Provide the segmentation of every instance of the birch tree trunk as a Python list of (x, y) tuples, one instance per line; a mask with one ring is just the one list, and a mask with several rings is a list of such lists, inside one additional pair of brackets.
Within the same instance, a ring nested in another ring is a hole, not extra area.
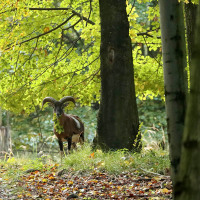
[(2, 125), (2, 110), (0, 106), (0, 128)]
[(11, 140), (9, 132), (7, 127), (1, 126), (0, 129), (0, 155), (3, 155), (10, 152), (11, 151), (10, 140)]
[(197, 26), (196, 27), (194, 50), (192, 54), (192, 76), (190, 94), (189, 98), (187, 111), (186, 116), (186, 121), (184, 131), (181, 161), (179, 181), (174, 188), (175, 192), (175, 199), (180, 200), (200, 200), (200, 83), (199, 79), (200, 75), (200, 35), (199, 37), (200, 30), (200, 8), (198, 8)]
[(166, 107), (168, 130), (168, 134), (170, 151), (171, 171), (172, 180), (174, 186), (176, 182), (176, 178), (179, 170), (181, 151), (181, 144), (184, 126), (184, 120), (186, 107), (186, 103), (187, 81), (185, 67), (186, 69), (185, 37), (184, 28), (183, 5), (182, 3), (178, 3), (178, 0), (160, 0), (159, 3), (160, 10), (161, 30), (163, 62), (164, 72), (165, 97), (166, 101)]
[[(101, 47), (100, 51), (101, 63), (100, 70), (101, 68), (101, 98), (99, 114), (98, 118), (97, 139), (96, 143), (106, 149), (120, 149), (125, 148), (130, 149), (134, 148), (133, 144), (138, 134), (138, 124), (139, 124), (135, 93), (134, 78), (133, 65), (131, 41), (129, 35), (129, 26), (128, 17), (126, 11), (126, 0), (99, 0), (100, 7), (101, 29)], [(140, 135), (138, 138), (136, 148), (140, 143)]]
[(7, 131), (7, 133), (9, 140), (8, 148), (9, 146), (8, 151), (8, 152), (12, 152), (12, 142), (11, 133), (10, 118), (10, 113), (8, 110), (6, 113), (7, 117), (6, 115), (7, 118), (6, 119)]
[(8, 153), (12, 152), (11, 138), (10, 131), (9, 116), (9, 112), (7, 112), (7, 127), (2, 126), (2, 111), (0, 108), (0, 116), (1, 114), (0, 121), (0, 125), (1, 123), (0, 130), (0, 155), (4, 155)]

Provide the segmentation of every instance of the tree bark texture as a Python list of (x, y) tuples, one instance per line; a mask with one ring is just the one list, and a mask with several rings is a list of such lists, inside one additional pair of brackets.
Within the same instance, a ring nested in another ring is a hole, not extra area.
[(2, 125), (2, 110), (0, 106), (0, 128)]
[(186, 117), (182, 147), (182, 153), (181, 160), (179, 181), (174, 188), (175, 192), (175, 199), (180, 200), (184, 199), (185, 200), (200, 200), (200, 83), (199, 79), (200, 75), (200, 35), (199, 37), (200, 29), (200, 9), (198, 8), (197, 26), (195, 28), (195, 42), (193, 51), (192, 56), (192, 76), (190, 93), (187, 110)]
[(192, 71), (191, 61), (192, 53), (194, 45), (194, 39), (195, 27), (196, 21), (197, 9), (197, 5), (192, 3), (191, 0), (189, 0), (189, 3), (185, 4), (185, 13), (186, 25), (187, 41), (188, 57), (190, 73), (190, 80), (192, 79), (191, 74), (192, 74), (191, 70)]
[[(131, 41), (129, 35), (129, 24), (126, 9), (126, 0), (99, 0), (100, 7), (101, 29), (101, 47), (100, 51), (101, 61), (101, 100), (98, 118), (97, 137), (97, 144), (106, 149), (123, 149), (121, 148), (133, 149), (133, 144), (138, 132), (138, 114), (136, 102), (134, 80), (132, 50)], [(139, 144), (140, 136), (138, 136), (137, 145)]]
[(1, 126), (0, 129), (0, 155), (3, 155), (7, 153), (11, 152), (11, 139), (9, 129), (6, 127)]
[(166, 98), (166, 109), (167, 117), (168, 133), (170, 152), (171, 169), (173, 185), (175, 184), (177, 175), (179, 169), (181, 152), (181, 144), (184, 126), (184, 121), (186, 109), (187, 78), (186, 75), (186, 53), (185, 40), (184, 25), (183, 8), (183, 4), (178, 2), (178, 0), (160, 0), (159, 3), (160, 10), (161, 30), (163, 62), (164, 72), (165, 100)]

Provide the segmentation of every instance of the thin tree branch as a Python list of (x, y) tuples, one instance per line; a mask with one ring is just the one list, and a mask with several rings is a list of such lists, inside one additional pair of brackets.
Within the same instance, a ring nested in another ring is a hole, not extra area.
[[(18, 64), (20, 52), (19, 50), (17, 57), (16, 64), (15, 62), (15, 67), (16, 69)], [(14, 76), (12, 74), (11, 79), (11, 89), (13, 89)], [(15, 70), (14, 73), (15, 75)]]
[[(145, 35), (149, 37), (154, 37), (148, 33), (150, 32), (157, 31), (159, 31), (157, 30), (161, 28), (157, 28), (153, 30), (148, 30), (145, 32), (143, 32), (137, 33), (137, 36), (144, 36)], [(160, 39), (162, 37), (158, 36), (157, 35), (157, 39)]]
[[(63, 75), (48, 81), (46, 81), (42, 83), (35, 87), (39, 87), (50, 83), (54, 81), (62, 78), (70, 74), (75, 74), (77, 72), (81, 71), (85, 69), (92, 64), (97, 60), (99, 59), (100, 55), (97, 57), (86, 66), (85, 66), (80, 69), (78, 69), (72, 72), (68, 72), (64, 74)], [(71, 82), (71, 81), (72, 80), (68, 81)]]
[(80, 18), (77, 22), (72, 25), (68, 27), (63, 29), (65, 31), (71, 28), (72, 28), (78, 24), (81, 20)]
[(131, 8), (130, 12), (128, 13), (128, 17), (129, 16), (135, 6), (135, 4), (136, 0), (134, 0), (134, 1)]
[[(18, 43), (15, 45), (20, 45), (24, 43), (28, 42), (32, 40), (43, 36), (52, 32), (56, 30), (68, 22), (74, 15), (78, 16), (82, 19), (86, 21), (86, 22), (91, 24), (94, 25), (95, 23), (90, 20), (88, 20), (90, 19), (83, 16), (77, 12), (73, 10), (70, 9), (73, 14), (66, 20), (62, 23), (56, 27), (44, 33), (28, 39)], [(29, 8), (29, 10), (48, 10), (46, 11), (51, 10), (69, 10), (69, 8)], [(11, 48), (13, 46), (10, 46), (14, 43), (10, 44), (9, 44), (7, 48), (4, 50), (7, 50)]]
[(24, 66), (28, 60), (30, 60), (36, 49), (38, 44), (39, 38), (37, 38), (36, 44), (33, 50), (28, 59), (26, 59), (24, 63), (21, 65)]
[[(80, 37), (78, 38), (75, 40), (74, 40), (70, 48), (68, 48), (66, 52), (64, 53), (63, 54), (56, 62), (59, 62), (63, 60), (71, 53), (74, 48), (76, 43), (78, 42), (78, 40), (82, 39)], [(70, 53), (66, 53), (70, 50), (71, 47), (72, 48), (70, 52)], [(55, 64), (55, 63), (54, 62), (54, 64)]]
[[(69, 49), (68, 47), (68, 50), (62, 55), (60, 59), (55, 62), (52, 63), (47, 66), (42, 72), (38, 74), (30, 81), (24, 84), (18, 89), (16, 91), (9, 94), (8, 94), (7, 98), (4, 98), (4, 100), (3, 105), (8, 100), (10, 96), (14, 95), (24, 88), (26, 86), (29, 84), (30, 84), (34, 81), (38, 79), (38, 77), (42, 76), (49, 68), (55, 65), (55, 63), (56, 63), (63, 60), (67, 56), (71, 53), (74, 48), (75, 43), (80, 39), (79, 37)], [(67, 53), (71, 48), (71, 50), (67, 55)], [(24, 92), (23, 95), (25, 94)]]
[(80, 18), (93, 25), (95, 25), (95, 23), (87, 18), (83, 16), (77, 12), (72, 10), (72, 13), (80, 17)]
[[(8, 10), (6, 10), (2, 12), (0, 12), (0, 16), (1, 15), (7, 12), (11, 12), (16, 10), (16, 8)], [(1, 10), (2, 10), (2, 9), (1, 8)]]
[(144, 33), (137, 33), (137, 36), (144, 36), (145, 35), (149, 37), (154, 37), (146, 32), (142, 32)]
[[(74, 76), (76, 72), (80, 71), (84, 69), (93, 63), (97, 60), (99, 59), (100, 55), (96, 58), (90, 63), (86, 66), (78, 70), (71, 72), (69, 72), (62, 76), (57, 78), (56, 80), (65, 76), (71, 73), (73, 73), (73, 74), (70, 80), (67, 85), (63, 90), (61, 93), (64, 93), (62, 92), (66, 90), (66, 89), (70, 84), (71, 83)], [(83, 80), (86, 80), (90, 77), (92, 76), (90, 76), (85, 79)], [(83, 81), (79, 83), (85, 82)], [(98, 71), (100, 70), (99, 68)], [(96, 76), (96, 73), (95, 74)]]
[[(50, 33), (56, 30), (68, 22), (75, 14), (72, 14), (69, 18), (62, 23), (58, 25), (58, 26), (42, 34), (36, 36), (23, 41), (19, 43), (16, 44), (19, 45), (20, 45), (24, 43), (28, 42), (32, 40), (40, 37)], [(10, 49), (12, 47), (8, 47), (6, 50)]]
[(59, 10), (72, 10), (69, 8), (29, 8), (29, 10), (37, 10), (46, 11)]
[(87, 18), (83, 16), (79, 13), (69, 8), (29, 8), (29, 10), (39, 10), (43, 11), (44, 10), (48, 11), (53, 10), (71, 10), (71, 12), (75, 15), (76, 15), (87, 22), (93, 25), (95, 25), (95, 23)]
[[(158, 66), (157, 70), (155, 72), (159, 73), (158, 72), (158, 70), (161, 66), (161, 64), (154, 56), (153, 59), (157, 62)], [(148, 45), (146, 41), (146, 38), (143, 36), (144, 41), (147, 47), (148, 47)], [(148, 53), (152, 55), (152, 54), (149, 50)]]
[[(54, 62), (46, 67), (42, 72), (35, 76), (32, 80), (27, 83), (23, 84), (17, 91), (10, 93), (6, 99), (5, 98), (4, 104), (7, 101), (10, 95), (14, 95), (15, 94), (29, 84), (30, 84), (34, 81), (39, 77), (43, 75), (47, 70), (58, 62), (61, 61), (67, 57), (72, 51), (76, 42), (80, 39), (80, 37), (73, 42), (71, 51), (68, 53), (67, 53), (71, 47), (58, 59)], [(84, 17), (80, 14), (75, 11), (72, 10), (72, 12), (73, 14), (66, 20), (62, 23), (56, 27), (47, 32), (44, 33), (31, 38), (23, 41), (19, 43), (16, 44), (19, 45), (20, 45), (26, 42), (28, 42), (36, 38), (38, 43), (38, 38), (47, 34), (54, 31), (62, 26), (66, 23), (75, 15), (79, 16), (82, 20), (84, 20), (93, 25), (95, 24), (95, 23), (85, 17)], [(40, 8), (30, 8), (30, 10), (68, 10), (68, 8), (48, 8), (44, 9)], [(10, 47), (6, 48), (8, 49), (11, 48), (12, 43), (11, 45), (10, 43)], [(73, 25), (75, 26), (78, 22)], [(37, 47), (37, 42), (36, 45)]]
[[(96, 72), (92, 74), (88, 77), (84, 79), (84, 80), (73, 85), (70, 87), (73, 87), (85, 82), (86, 81), (88, 81), (87, 85), (90, 83), (99, 72), (100, 71), (100, 67)], [(71, 83), (69, 83), (62, 92), (65, 90), (66, 90), (67, 86)]]
[(92, 9), (92, 0), (90, 0), (90, 10), (88, 18), (86, 22), (86, 26), (87, 26), (89, 19), (91, 15)]
[(62, 47), (63, 42), (64, 30), (63, 28), (62, 30), (60, 42), (60, 46), (55, 59), (55, 63), (58, 63), (56, 62), (59, 54)]

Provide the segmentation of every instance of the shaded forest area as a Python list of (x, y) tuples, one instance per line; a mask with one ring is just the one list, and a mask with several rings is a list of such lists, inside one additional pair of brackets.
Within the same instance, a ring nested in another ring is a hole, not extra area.
[(0, 199), (141, 199), (200, 199), (199, 178), (199, 140), (200, 136), (199, 121), (199, 64), (200, 42), (199, 38), (200, 26), (200, 16), (199, 2), (195, 0), (180, 1), (176, 0), (109, 0), (92, 0), (75, 2), (70, 0), (46, 0), (38, 2), (9, 0), (0, 4), (0, 19), (1, 23), (0, 44), (0, 193)]

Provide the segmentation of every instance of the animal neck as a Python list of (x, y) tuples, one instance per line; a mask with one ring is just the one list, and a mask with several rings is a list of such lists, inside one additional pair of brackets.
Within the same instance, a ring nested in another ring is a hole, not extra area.
[(60, 122), (58, 123), (62, 124), (63, 120), (63, 117), (64, 113), (63, 113), (58, 117), (55, 112), (53, 118), (54, 123)]
[(63, 123), (63, 119), (64, 113), (63, 113), (58, 117), (57, 118), (61, 125)]

